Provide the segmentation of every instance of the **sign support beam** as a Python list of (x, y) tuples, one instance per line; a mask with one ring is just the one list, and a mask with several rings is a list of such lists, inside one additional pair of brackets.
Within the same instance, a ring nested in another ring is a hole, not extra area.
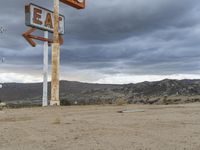
[(52, 106), (56, 105), (58, 106), (60, 105), (59, 92), (59, 84), (60, 68), (59, 69), (60, 63), (60, 51), (59, 34), (59, 0), (54, 0), (54, 29), (53, 36), (52, 53), (52, 71), (51, 88), (51, 98), (50, 105)]
[[(43, 58), (44, 56), (43, 61), (43, 104), (42, 102), (43, 106), (43, 107), (48, 106), (48, 41), (44, 42), (44, 50), (43, 54), (44, 52), (43, 56), (44, 54)], [(44, 38), (48, 39), (48, 31), (44, 31)]]

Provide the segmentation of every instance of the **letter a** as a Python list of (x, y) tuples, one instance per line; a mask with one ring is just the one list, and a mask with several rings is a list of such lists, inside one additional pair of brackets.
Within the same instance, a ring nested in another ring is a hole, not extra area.
[(51, 14), (49, 13), (47, 13), (45, 22), (45, 26), (51, 28), (52, 30), (53, 27)]

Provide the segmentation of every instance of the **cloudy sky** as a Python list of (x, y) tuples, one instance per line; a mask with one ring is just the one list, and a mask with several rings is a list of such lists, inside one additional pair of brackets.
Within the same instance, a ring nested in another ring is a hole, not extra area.
[[(200, 78), (200, 0), (104, 0), (87, 0), (87, 6), (85, 10), (77, 10), (60, 3), (61, 12), (66, 18), (66, 33), (64, 36), (65, 43), (61, 48), (61, 79), (65, 80), (98, 83), (133, 83), (147, 80), (150, 81), (160, 80), (165, 78), (178, 79), (188, 78), (193, 79)], [(5, 58), (5, 62), (0, 61), (0, 82), (35, 82), (42, 81), (43, 43), (39, 42), (36, 48), (32, 48), (20, 35), (29, 28), (25, 26), (24, 5), (31, 2), (42, 6), (52, 10), (53, 6), (53, 0), (20, 0), (16, 1), (10, 0), (0, 0), (0, 27), (3, 27), (6, 31), (0, 34), (0, 59)], [(52, 68), (49, 62), (49, 71)], [(49, 55), (50, 60), (52, 55)]]

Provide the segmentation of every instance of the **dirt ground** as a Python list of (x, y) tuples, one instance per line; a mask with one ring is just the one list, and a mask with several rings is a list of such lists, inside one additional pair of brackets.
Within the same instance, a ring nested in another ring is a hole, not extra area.
[[(0, 112), (0, 150), (200, 150), (200, 103), (192, 104), (168, 106), (149, 106), (139, 105), (117, 106), (84, 106), (62, 107), (34, 108), (16, 109), (7, 109)], [(142, 110), (145, 112), (117, 113), (117, 111), (126, 110)]]

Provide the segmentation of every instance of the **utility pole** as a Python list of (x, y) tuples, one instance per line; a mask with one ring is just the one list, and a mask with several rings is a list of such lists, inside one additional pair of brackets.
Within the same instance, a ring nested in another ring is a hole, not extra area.
[(51, 106), (55, 105), (59, 106), (60, 105), (59, 92), (59, 84), (60, 68), (59, 69), (60, 63), (60, 51), (59, 34), (59, 0), (54, 0), (54, 29), (53, 36), (52, 53), (52, 71), (51, 88), (51, 99), (50, 104)]

